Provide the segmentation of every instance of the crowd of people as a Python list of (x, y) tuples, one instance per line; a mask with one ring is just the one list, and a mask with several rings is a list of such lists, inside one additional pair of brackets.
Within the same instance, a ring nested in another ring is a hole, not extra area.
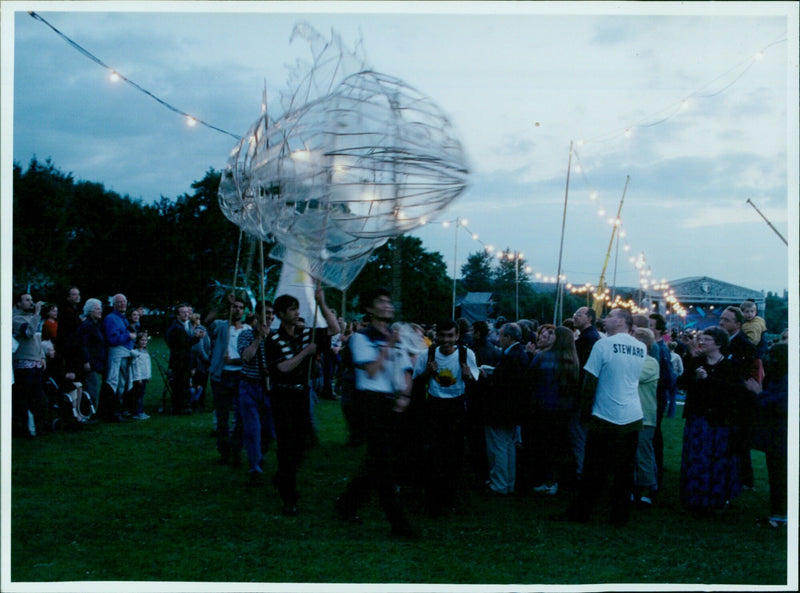
[[(277, 469), (270, 478), (281, 499), (281, 512), (289, 517), (298, 514), (297, 475), (305, 453), (316, 442), (314, 403), (317, 398), (338, 399), (347, 425), (349, 446), (364, 448), (364, 460), (334, 504), (340, 519), (359, 524), (359, 510), (374, 488), (395, 536), (417, 536), (398, 495), (400, 486), (412, 484), (423, 488), (426, 514), (446, 516), (463, 503), (465, 491), (477, 488), (489, 496), (562, 494), (568, 505), (554, 520), (589, 522), (601, 499), (607, 501), (609, 523), (621, 527), (629, 522), (632, 509), (655, 506), (664, 485), (662, 419), (675, 416), (680, 396), (685, 421), (679, 483), (680, 501), (696, 517), (723, 512), (743, 489), (754, 487), (750, 449), (765, 451), (770, 487), (770, 514), (762, 522), (774, 528), (786, 525), (788, 378), (788, 354), (785, 339), (768, 345), (765, 324), (752, 300), (724, 309), (717, 325), (694, 332), (670, 332), (662, 314), (634, 315), (626, 309), (613, 309), (601, 320), (591, 307), (581, 307), (560, 326), (528, 320), (494, 323), (447, 319), (430, 328), (395, 322), (391, 293), (379, 288), (361, 296), (363, 319), (347, 323), (326, 305), (323, 290), (317, 285), (315, 299), (326, 328), (305, 327), (298, 300), (289, 294), (258, 303), (250, 313), (244, 299), (231, 292), (204, 319), (186, 303), (179, 305), (164, 336), (170, 353), (166, 376), (172, 414), (182, 415), (205, 409), (209, 383), (219, 463), (239, 466), (244, 451), (249, 485), (262, 485), (267, 451), (276, 443)], [(113, 295), (108, 315), (98, 299), (88, 298), (81, 309), (81, 291), (71, 286), (63, 304), (47, 307), (27, 293), (19, 296), (13, 315), (13, 436), (28, 437), (51, 432), (54, 418), (71, 429), (99, 419), (110, 422), (148, 420), (143, 403), (153, 368), (140, 308), (129, 310), (125, 294)]]

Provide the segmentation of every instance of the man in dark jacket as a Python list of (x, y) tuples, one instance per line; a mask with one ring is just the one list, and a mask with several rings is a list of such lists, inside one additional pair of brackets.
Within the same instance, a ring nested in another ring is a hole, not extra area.
[(520, 342), (522, 335), (520, 326), (515, 323), (506, 323), (501, 327), (498, 338), (503, 354), (492, 375), (492, 395), (487, 403), (485, 428), (489, 471), (489, 489), (496, 494), (506, 495), (514, 492), (516, 479), (516, 443), (518, 435), (518, 426), (526, 403), (528, 391), (525, 381), (528, 358), (525, 349)]
[(75, 333), (75, 341), (79, 356), (81, 374), (84, 392), (88, 393), (95, 405), (95, 411), (99, 413), (99, 399), (103, 376), (106, 366), (107, 350), (101, 322), (102, 314), (102, 304), (100, 300), (92, 298), (87, 300), (84, 306), (85, 319), (78, 327)]
[(740, 308), (735, 306), (729, 306), (720, 314), (719, 326), (728, 332), (729, 340), (728, 345), (723, 352), (726, 358), (730, 360), (735, 364), (741, 383), (738, 387), (742, 405), (737, 412), (739, 419), (735, 441), (733, 445), (739, 458), (739, 466), (741, 483), (744, 488), (752, 488), (754, 484), (754, 477), (750, 451), (751, 425), (755, 411), (755, 400), (745, 388), (745, 381), (749, 378), (760, 379), (756, 358), (756, 347), (741, 330), (744, 317)]
[[(582, 384), (585, 376), (584, 366), (588, 360), (594, 345), (601, 337), (595, 326), (596, 314), (592, 308), (586, 306), (578, 308), (573, 316), (574, 327), (580, 332), (575, 344), (580, 366), (579, 384)], [(581, 406), (579, 405), (570, 421), (569, 428), (569, 436), (575, 460), (578, 477), (582, 474), (587, 427), (581, 419)]]
[(178, 306), (176, 310), (176, 319), (167, 331), (166, 339), (170, 352), (169, 367), (171, 372), (172, 414), (188, 414), (192, 412), (188, 405), (188, 390), (190, 385), (191, 363), (191, 347), (205, 335), (205, 331), (199, 328), (193, 330), (189, 321), (189, 317), (191, 313), (191, 307), (185, 303)]

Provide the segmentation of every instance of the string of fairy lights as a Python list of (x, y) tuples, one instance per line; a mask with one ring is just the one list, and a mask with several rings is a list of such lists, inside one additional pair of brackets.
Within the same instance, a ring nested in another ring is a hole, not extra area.
[[(624, 254), (635, 253), (629, 241), (622, 217), (608, 216), (609, 209), (603, 202), (601, 193), (590, 181), (578, 150), (586, 145), (607, 142), (621, 138), (630, 139), (640, 130), (662, 124), (689, 110), (694, 102), (716, 96), (726, 91), (744, 76), (753, 66), (764, 58), (768, 49), (787, 40), (785, 33), (772, 42), (694, 91), (660, 110), (652, 112), (631, 125), (591, 138), (574, 141), (572, 152), (576, 162), (572, 169), (582, 180), (587, 188), (589, 202), (595, 205), (598, 217), (605, 220), (611, 228), (616, 227), (616, 239)], [(534, 270), (532, 266), (526, 264), (520, 271), (541, 283), (561, 284), (574, 295), (585, 295), (596, 300), (603, 300), (608, 308), (621, 307), (630, 309), (634, 313), (649, 313), (656, 305), (653, 301), (653, 295), (661, 296), (669, 312), (685, 317), (686, 311), (665, 279), (653, 281), (652, 268), (647, 264), (644, 250), (637, 255), (630, 255), (627, 260), (639, 274), (639, 292), (644, 295), (644, 299), (625, 298), (618, 294), (612, 294), (609, 287), (599, 291), (597, 286), (589, 282), (579, 285), (571, 284), (566, 274), (550, 275)], [(31, 17), (43, 23), (77, 51), (106, 70), (111, 82), (124, 82), (169, 110), (183, 117), (187, 126), (195, 128), (198, 124), (240, 140), (239, 136), (176, 107), (125, 76), (59, 30), (36, 12), (28, 11)], [(498, 249), (492, 244), (484, 242), (478, 234), (469, 228), (467, 219), (457, 218), (453, 220), (437, 221), (422, 220), (422, 224), (440, 224), (445, 229), (456, 224), (456, 233), (461, 228), (488, 253), (500, 260), (519, 261), (524, 260), (524, 253), (510, 248)], [(458, 272), (454, 268), (454, 279)]]
[[(683, 113), (688, 112), (696, 101), (714, 97), (726, 91), (745, 75), (754, 65), (763, 60), (768, 49), (786, 41), (785, 33), (778, 38), (701, 87), (661, 110), (650, 113), (634, 124), (587, 140), (581, 139), (574, 142), (573, 154), (576, 162), (572, 170), (578, 174), (586, 186), (590, 203), (595, 204), (598, 217), (605, 220), (611, 228), (616, 227), (617, 244), (638, 274), (639, 292), (644, 295), (644, 299), (625, 298), (620, 294), (614, 294), (610, 288), (598, 289), (597, 285), (587, 282), (582, 285), (573, 285), (565, 274), (547, 276), (538, 271), (533, 275), (537, 281), (556, 284), (560, 282), (574, 295), (585, 295), (596, 300), (603, 300), (608, 308), (622, 307), (630, 309), (634, 313), (648, 313), (657, 305), (653, 301), (653, 296), (660, 296), (667, 311), (684, 318), (688, 311), (679, 301), (666, 279), (654, 280), (651, 266), (647, 264), (645, 252), (641, 250), (638, 255), (627, 255), (636, 252), (631, 245), (621, 216), (608, 216), (609, 210), (603, 202), (600, 192), (589, 180), (578, 149), (590, 143), (598, 143), (620, 138), (632, 139), (637, 131), (664, 123)], [(444, 229), (456, 222), (490, 253), (496, 254), (499, 259), (524, 259), (524, 254), (515, 250), (496, 250), (494, 246), (481, 241), (478, 235), (470, 230), (465, 219), (441, 222)], [(529, 265), (524, 267), (525, 274), (531, 274), (533, 270)], [(720, 84), (719, 88), (713, 88), (713, 84)]]

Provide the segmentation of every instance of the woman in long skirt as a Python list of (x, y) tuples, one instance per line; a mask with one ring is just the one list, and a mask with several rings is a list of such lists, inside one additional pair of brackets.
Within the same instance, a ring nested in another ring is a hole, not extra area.
[(685, 423), (681, 466), (680, 487), (681, 503), (696, 515), (724, 509), (728, 503), (740, 493), (741, 488), (738, 473), (738, 458), (732, 453), (736, 435), (737, 415), (739, 411), (743, 388), (732, 363), (724, 357), (721, 351), (728, 343), (728, 333), (716, 326), (703, 330), (696, 338), (696, 349), (694, 355), (688, 362), (687, 370), (682, 377), (682, 383), (687, 392), (684, 414)]

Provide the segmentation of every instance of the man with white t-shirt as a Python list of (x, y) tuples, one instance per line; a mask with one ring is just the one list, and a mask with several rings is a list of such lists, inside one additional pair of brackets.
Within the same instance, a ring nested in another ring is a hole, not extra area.
[(464, 426), (466, 407), (466, 381), (477, 380), (479, 373), (474, 352), (462, 345), (458, 345), (459, 330), (455, 321), (447, 320), (437, 324), (436, 341), (438, 346), (430, 348), (427, 356), (419, 356), (412, 376), (425, 382), (427, 389), (425, 409), (429, 454), (424, 470), (426, 474), (426, 508), (429, 515), (440, 516), (454, 506), (459, 486), (464, 447)]
[[(242, 445), (242, 426), (236, 408), (242, 363), (237, 347), (239, 336), (246, 327), (242, 322), (245, 307), (244, 300), (230, 292), (225, 298), (221, 309), (211, 311), (204, 321), (212, 341), (212, 351), (209, 371), (210, 375), (216, 421), (217, 450), (220, 454), (220, 464), (236, 464)], [(230, 427), (230, 418), (232, 411), (234, 415), (234, 426)]]
[(647, 355), (645, 346), (630, 334), (633, 325), (631, 313), (624, 309), (613, 309), (604, 320), (607, 337), (595, 342), (585, 368), (588, 380), (583, 388), (596, 384), (586, 440), (584, 466), (579, 490), (565, 518), (575, 521), (588, 522), (594, 505), (609, 475), (612, 480), (611, 507), (610, 520), (613, 525), (624, 526), (629, 518), (638, 435), (642, 427), (643, 414), (638, 391), (638, 380)]
[(360, 298), (363, 309), (369, 316), (369, 325), (351, 336), (349, 345), (355, 370), (355, 393), (354, 406), (359, 410), (366, 444), (366, 455), (355, 477), (351, 479), (336, 503), (336, 512), (342, 520), (352, 523), (361, 523), (357, 511), (369, 498), (370, 490), (377, 489), (380, 504), (391, 526), (391, 533), (402, 538), (416, 539), (418, 534), (408, 521), (395, 488), (393, 466), (398, 444), (394, 438), (397, 414), (405, 411), (410, 401), (413, 365), (406, 350), (398, 341), (399, 336), (390, 325), (395, 312), (390, 293), (385, 287), (367, 290)]

